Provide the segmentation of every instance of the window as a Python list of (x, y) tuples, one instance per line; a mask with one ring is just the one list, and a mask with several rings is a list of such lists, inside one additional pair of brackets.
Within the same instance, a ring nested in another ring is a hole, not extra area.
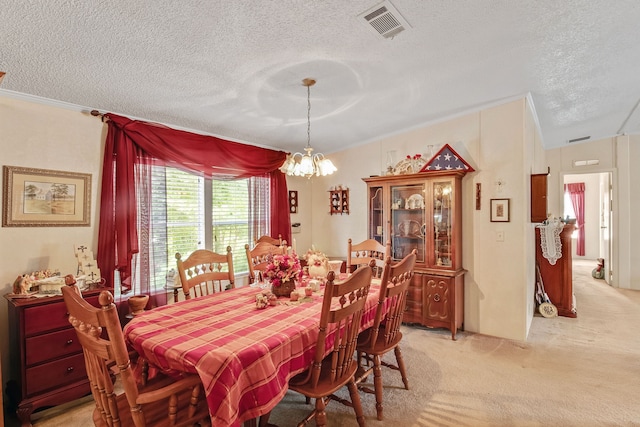
[(205, 248), (220, 253), (225, 253), (227, 246), (231, 246), (234, 263), (234, 271), (236, 275), (248, 272), (244, 245), (254, 241), (257, 236), (268, 233), (269, 219), (269, 177), (256, 177), (234, 180), (209, 179), (174, 168), (156, 166), (152, 166), (149, 236), (149, 256), (150, 288), (158, 289), (165, 286), (167, 272), (176, 266), (175, 254), (180, 253), (184, 258), (197, 249)]
[[(573, 205), (569, 191), (564, 191), (564, 218), (577, 218)], [(571, 236), (574, 239), (578, 237), (578, 228), (576, 227)]]
[(569, 191), (565, 191), (564, 194), (564, 217), (575, 218), (576, 218), (575, 212), (573, 206), (570, 195)]

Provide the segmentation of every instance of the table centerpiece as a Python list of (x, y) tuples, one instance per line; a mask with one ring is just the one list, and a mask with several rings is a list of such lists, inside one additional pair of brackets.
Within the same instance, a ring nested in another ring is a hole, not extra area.
[(307, 263), (308, 273), (310, 278), (318, 278), (324, 280), (326, 277), (329, 270), (329, 260), (327, 256), (322, 252), (313, 247), (308, 250), (304, 257)]
[(301, 273), (301, 266), (296, 253), (288, 254), (280, 254), (272, 256), (264, 272), (264, 278), (271, 283), (272, 289), (272, 293), (277, 296), (289, 296), (296, 286), (296, 281), (300, 279)]

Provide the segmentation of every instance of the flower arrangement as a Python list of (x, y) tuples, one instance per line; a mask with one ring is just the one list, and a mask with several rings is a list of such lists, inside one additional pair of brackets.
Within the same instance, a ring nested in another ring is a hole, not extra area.
[(299, 279), (301, 274), (301, 268), (300, 263), (296, 254), (292, 253), (293, 254), (273, 255), (264, 272), (264, 277), (271, 282), (272, 286), (279, 287), (285, 282)]

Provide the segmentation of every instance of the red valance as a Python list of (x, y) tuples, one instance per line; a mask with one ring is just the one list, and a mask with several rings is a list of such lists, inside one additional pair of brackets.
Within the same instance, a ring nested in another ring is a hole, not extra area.
[(583, 183), (569, 183), (571, 184), (566, 184), (564, 185), (565, 191), (567, 191), (570, 193), (584, 193), (585, 189), (585, 184)]
[(286, 152), (277, 151), (170, 128), (163, 125), (135, 120), (109, 113), (105, 115), (108, 126), (103, 165), (99, 234), (97, 260), (103, 274), (112, 286), (114, 270), (119, 270), (123, 281), (131, 275), (131, 256), (138, 252), (137, 216), (134, 169), (136, 164), (148, 162), (181, 168), (210, 177), (244, 178), (269, 174), (271, 181), (271, 231), (273, 235), (281, 235), (290, 242), (290, 217), (288, 213), (288, 193), (285, 175), (278, 169), (286, 159)]

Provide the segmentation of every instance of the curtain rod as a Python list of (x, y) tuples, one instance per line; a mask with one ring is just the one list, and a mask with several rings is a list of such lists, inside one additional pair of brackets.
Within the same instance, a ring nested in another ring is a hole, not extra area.
[(103, 123), (109, 120), (103, 113), (101, 113), (97, 110), (92, 110), (91, 109), (90, 114), (95, 117), (100, 117), (100, 118)]

